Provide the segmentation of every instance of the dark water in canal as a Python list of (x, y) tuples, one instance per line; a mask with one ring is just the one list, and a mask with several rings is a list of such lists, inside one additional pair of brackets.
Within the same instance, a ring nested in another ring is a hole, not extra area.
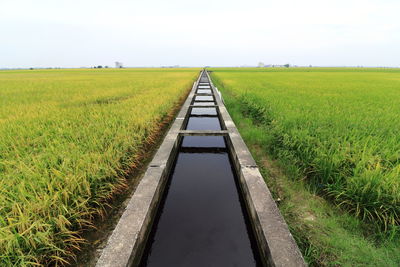
[(218, 136), (192, 136), (184, 137), (166, 189), (167, 193), (160, 209), (141, 264), (143, 266), (259, 266), (259, 261), (250, 227), (247, 222), (246, 213), (237, 187), (235, 173), (225, 144), (224, 137)]
[(218, 117), (189, 117), (186, 130), (221, 130), (221, 126)]
[(187, 122), (186, 129), (189, 130), (220, 130), (222, 129), (219, 117), (218, 118), (216, 108), (200, 108), (194, 107), (191, 111), (190, 115)]

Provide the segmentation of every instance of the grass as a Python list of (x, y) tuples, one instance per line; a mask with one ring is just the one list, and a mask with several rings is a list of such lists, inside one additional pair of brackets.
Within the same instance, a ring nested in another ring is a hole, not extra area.
[(138, 164), (141, 149), (145, 143), (149, 142), (163, 120), (187, 93), (199, 72), (195, 69), (164, 70), (158, 69), (129, 69), (109, 70), (62, 70), (4, 71), (0, 72), (0, 266), (23, 266), (49, 264), (65, 264), (67, 258), (72, 256), (84, 240), (80, 236), (81, 230), (92, 226), (93, 216), (101, 213), (108, 200), (126, 187), (125, 172)]
[(226, 104), (242, 135), (262, 169), (265, 178), (308, 263), (317, 266), (400, 266), (399, 209), (399, 177), (400, 125), (395, 122), (400, 120), (400, 70), (306, 68), (302, 69), (213, 69), (212, 78), (218, 88), (222, 91)]

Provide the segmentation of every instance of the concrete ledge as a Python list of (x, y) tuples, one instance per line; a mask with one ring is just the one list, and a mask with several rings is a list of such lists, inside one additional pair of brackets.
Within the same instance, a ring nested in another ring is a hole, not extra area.
[(195, 108), (209, 108), (218, 107), (218, 105), (200, 105), (202, 106), (196, 105), (190, 105), (190, 107)]
[[(262, 258), (266, 266), (284, 266), (290, 267), (307, 266), (288, 228), (286, 223), (281, 215), (277, 206), (251, 154), (239, 133), (233, 121), (220, 98), (215, 97), (219, 108), (220, 116), (224, 122), (228, 133), (228, 146), (233, 158), (234, 164), (239, 177), (239, 183), (246, 203), (246, 207), (252, 222), (252, 227), (255, 234)], [(210, 83), (215, 95), (219, 95), (209, 76)]]
[(193, 135), (200, 136), (223, 136), (228, 134), (228, 131), (224, 130), (217, 131), (209, 130), (205, 130), (201, 131), (197, 130), (180, 130), (179, 134), (183, 136), (195, 136)]
[(264, 259), (267, 259), (267, 265), (272, 266), (305, 266), (302, 256), (292, 236), (287, 227), (286, 223), (282, 217), (277, 206), (263, 180), (258, 178), (262, 177), (258, 168), (243, 167), (240, 172), (240, 180), (253, 222), (256, 234), (259, 235), (261, 251)]
[(96, 265), (99, 266), (109, 267), (124, 266), (130, 266), (136, 260), (133, 251), (138, 251), (142, 249), (141, 246), (146, 237), (146, 227), (150, 222), (153, 215), (155, 214), (157, 206), (156, 204), (159, 200), (161, 196), (161, 192), (164, 186), (162, 178), (164, 175), (165, 168), (155, 167), (150, 167), (147, 171), (143, 180), (139, 185), (135, 193), (130, 201), (111, 236), (108, 241), (108, 243)]

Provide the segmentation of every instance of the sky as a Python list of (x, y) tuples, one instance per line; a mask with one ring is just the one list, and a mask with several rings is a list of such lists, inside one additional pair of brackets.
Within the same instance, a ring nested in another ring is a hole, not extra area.
[(53, 67), (79, 67), (99, 65), (114, 66), (114, 61), (120, 61), (126, 66), (138, 66), (151, 67), (171, 65), (190, 66), (253, 66), (261, 62), (268, 64), (282, 64), (324, 66), (379, 66), (400, 67), (400, 0), (273, 0), (204, 0), (200, 1), (182, 0), (129, 0), (0, 0), (0, 68)]

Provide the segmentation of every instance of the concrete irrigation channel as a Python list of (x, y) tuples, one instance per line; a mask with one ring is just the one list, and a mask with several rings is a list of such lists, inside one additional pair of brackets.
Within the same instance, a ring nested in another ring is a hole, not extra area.
[(213, 85), (207, 72), (203, 70), (160, 147), (150, 164), (101, 254), (96, 266), (100, 267), (133, 266), (306, 266), (305, 262), (264, 181), (255, 162), (227, 111), (224, 105), (219, 92)]

